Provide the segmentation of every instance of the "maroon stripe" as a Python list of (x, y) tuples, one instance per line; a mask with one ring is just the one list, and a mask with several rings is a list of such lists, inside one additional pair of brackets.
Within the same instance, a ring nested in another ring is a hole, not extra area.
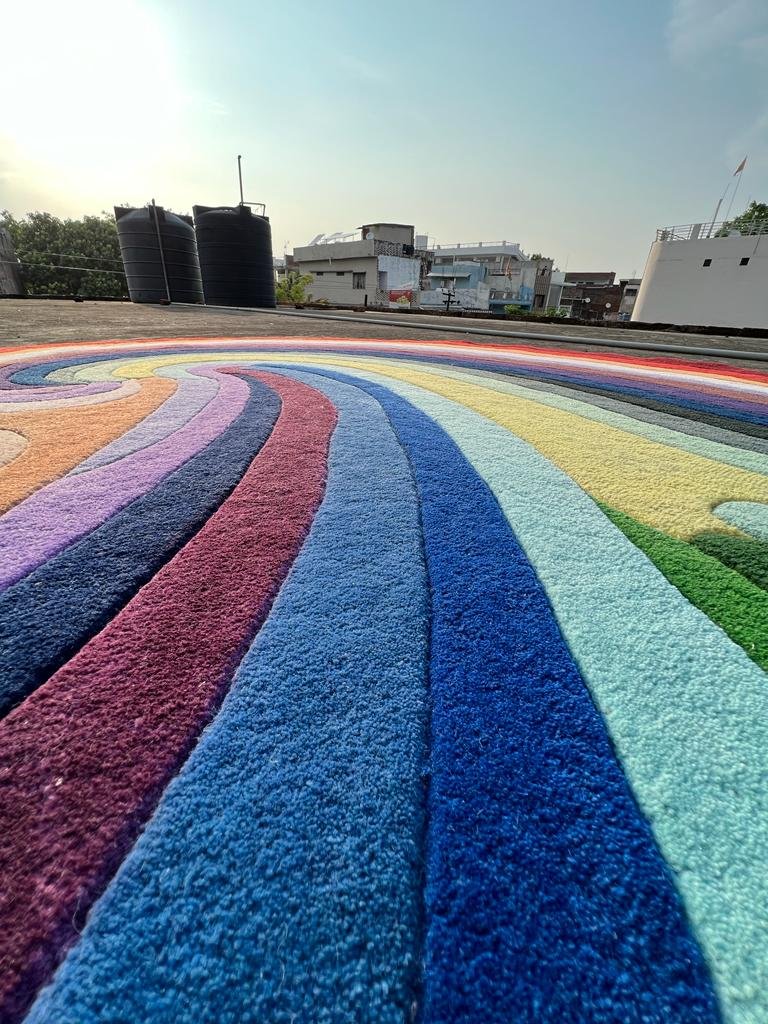
[(253, 373), (279, 393), (283, 404), (274, 431), (232, 494), (193, 539), (140, 592), (106, 628), (0, 724), (0, 1018), (7, 1024), (18, 1019), (76, 936), (89, 908), (105, 887), (161, 795), (219, 705), (240, 659), (265, 617), (309, 529), (324, 492), (329, 441), (337, 419), (333, 405), (314, 389), (274, 374)]

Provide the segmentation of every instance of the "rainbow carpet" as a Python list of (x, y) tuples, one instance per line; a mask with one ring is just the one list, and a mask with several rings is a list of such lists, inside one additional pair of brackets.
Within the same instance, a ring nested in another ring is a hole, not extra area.
[(768, 1008), (768, 374), (709, 363), (468, 343), (286, 338), (70, 342), (0, 352), (0, 1019), (5, 1024), (200, 1024), (402, 1024), (566, 1022), (767, 1024)]

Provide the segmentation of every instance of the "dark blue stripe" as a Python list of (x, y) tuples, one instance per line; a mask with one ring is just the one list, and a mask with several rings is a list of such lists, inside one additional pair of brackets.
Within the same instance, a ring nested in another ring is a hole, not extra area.
[(0, 716), (8, 712), (66, 661), (111, 618), (205, 522), (237, 484), (248, 465), (269, 436), (281, 406), (278, 396), (259, 381), (247, 378), (252, 393), (243, 411), (226, 431), (175, 472), (80, 541), (60, 553), (0, 596)]

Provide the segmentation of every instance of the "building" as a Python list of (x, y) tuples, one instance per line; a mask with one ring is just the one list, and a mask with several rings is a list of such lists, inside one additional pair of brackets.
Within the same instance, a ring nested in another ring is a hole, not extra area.
[(434, 246), (432, 265), (426, 277), (420, 299), (421, 308), (445, 308), (449, 306), (460, 308), (502, 313), (506, 305), (516, 305), (525, 310), (546, 309), (550, 304), (550, 290), (553, 272), (553, 261), (539, 256), (527, 257), (517, 242), (473, 242)]
[(633, 322), (725, 327), (768, 328), (768, 222), (756, 222), (739, 231), (729, 229), (725, 223), (698, 223), (659, 229), (652, 245), (632, 316)]
[(592, 320), (617, 319), (622, 296), (622, 286), (615, 282), (615, 272), (565, 272), (560, 307), (568, 316), (580, 319)]
[(639, 278), (620, 279), (621, 295), (621, 300), (619, 306), (619, 320), (630, 320), (633, 312), (641, 282)]
[(409, 305), (417, 300), (422, 280), (429, 262), (428, 253), (415, 247), (414, 226), (388, 223), (365, 224), (355, 232), (316, 236), (309, 245), (295, 248), (292, 257), (286, 260), (286, 269), (312, 275), (313, 281), (308, 290), (313, 301), (324, 300), (332, 304), (349, 305)]

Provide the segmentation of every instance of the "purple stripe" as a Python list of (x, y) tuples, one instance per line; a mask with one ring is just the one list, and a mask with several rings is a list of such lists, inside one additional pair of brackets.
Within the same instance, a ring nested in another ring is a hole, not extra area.
[(92, 455), (71, 471), (71, 476), (111, 463), (158, 442), (178, 431), (209, 404), (217, 394), (219, 377), (214, 370), (198, 366), (193, 372), (193, 376), (179, 377), (176, 391), (158, 408), (133, 428)]

